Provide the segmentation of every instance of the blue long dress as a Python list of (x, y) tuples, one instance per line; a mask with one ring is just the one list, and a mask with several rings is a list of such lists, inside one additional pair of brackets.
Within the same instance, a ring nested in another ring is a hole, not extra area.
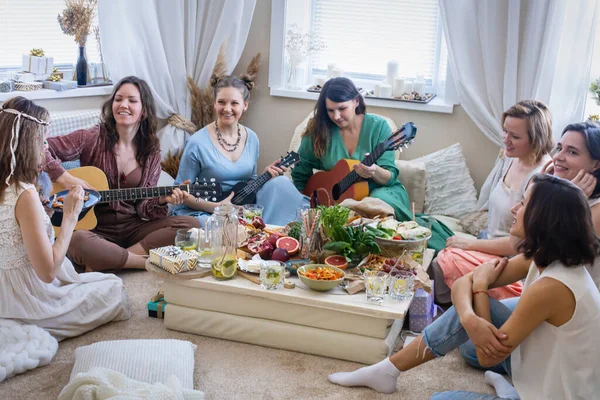
[[(211, 141), (208, 130), (204, 127), (193, 135), (186, 144), (181, 160), (176, 182), (191, 181), (214, 178), (221, 183), (223, 191), (230, 191), (236, 183), (257, 178), (257, 164), (259, 153), (259, 140), (255, 132), (246, 127), (247, 138), (240, 158), (234, 162), (225, 157)], [(298, 191), (290, 179), (283, 176), (270, 179), (257, 193), (257, 199), (256, 203), (264, 207), (263, 216), (265, 223), (276, 225), (284, 225), (296, 219), (296, 209), (309, 204), (309, 199)], [(173, 208), (173, 215), (184, 215), (197, 217), (203, 226), (211, 213), (195, 210), (181, 204)]]

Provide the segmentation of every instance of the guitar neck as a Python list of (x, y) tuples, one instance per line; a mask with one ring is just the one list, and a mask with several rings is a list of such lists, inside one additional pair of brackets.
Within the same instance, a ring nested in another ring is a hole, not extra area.
[(241, 201), (249, 195), (259, 190), (265, 183), (269, 181), (273, 177), (267, 172), (261, 175), (256, 179), (249, 182), (247, 186), (240, 192), (235, 194), (232, 200), (234, 203), (240, 201)]
[[(385, 143), (381, 143), (376, 146), (370, 154), (361, 161), (361, 163), (367, 166), (373, 165), (381, 156), (385, 151)], [(339, 186), (342, 194), (346, 190), (360, 179), (360, 177), (354, 170), (348, 174), (339, 182)]]
[(149, 187), (120, 189), (102, 190), (98, 191), (101, 197), (100, 203), (119, 201), (138, 200), (167, 196), (171, 194), (176, 187), (183, 191), (189, 192), (189, 185), (176, 185), (175, 186)]

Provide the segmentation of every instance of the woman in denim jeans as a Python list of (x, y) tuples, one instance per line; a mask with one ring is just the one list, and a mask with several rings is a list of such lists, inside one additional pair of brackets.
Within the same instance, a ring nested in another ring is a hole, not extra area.
[[(520, 239), (518, 247), (524, 257), (533, 260), (530, 265), (520, 257), (491, 261), (480, 266), (473, 272), (456, 281), (451, 294), (454, 306), (424, 330), (420, 336), (399, 352), (377, 364), (349, 373), (336, 373), (329, 376), (331, 382), (346, 386), (367, 386), (384, 393), (394, 393), (400, 373), (454, 350), (470, 339), (475, 347), (479, 363), (484, 367), (500, 364), (506, 373), (512, 377), (515, 388), (511, 387), (500, 375), (488, 372), (485, 379), (496, 388), (497, 396), (455, 391), (434, 394), (434, 399), (588, 399), (597, 398), (600, 388), (600, 354), (597, 350), (597, 333), (600, 329), (600, 295), (586, 267), (592, 264), (600, 249), (600, 243), (594, 232), (590, 210), (583, 192), (569, 181), (547, 175), (536, 175), (525, 193), (523, 200), (512, 208), (514, 219), (510, 234)], [(487, 294), (488, 289), (505, 285), (525, 278), (523, 295), (513, 311)]]

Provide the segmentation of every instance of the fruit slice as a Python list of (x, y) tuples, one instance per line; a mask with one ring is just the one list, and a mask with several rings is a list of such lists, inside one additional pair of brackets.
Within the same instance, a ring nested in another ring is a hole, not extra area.
[(333, 266), (334, 266), (343, 270), (347, 269), (348, 263), (345, 257), (340, 255), (334, 255), (327, 257), (324, 262), (328, 265)]
[(295, 238), (289, 237), (285, 237), (278, 239), (276, 243), (276, 247), (279, 248), (287, 250), (289, 255), (293, 255), (299, 251), (299, 242)]

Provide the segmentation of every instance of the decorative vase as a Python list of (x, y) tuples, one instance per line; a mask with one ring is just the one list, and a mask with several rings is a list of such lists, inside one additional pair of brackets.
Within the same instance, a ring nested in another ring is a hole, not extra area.
[(85, 56), (85, 47), (80, 45), (79, 50), (79, 56), (77, 60), (76, 69), (77, 82), (78, 86), (83, 86), (87, 84), (87, 79), (88, 67), (87, 60)]
[(286, 84), (286, 88), (294, 90), (299, 90), (303, 89), (304, 81), (304, 69), (298, 66), (294, 67), (288, 65), (287, 77)]

